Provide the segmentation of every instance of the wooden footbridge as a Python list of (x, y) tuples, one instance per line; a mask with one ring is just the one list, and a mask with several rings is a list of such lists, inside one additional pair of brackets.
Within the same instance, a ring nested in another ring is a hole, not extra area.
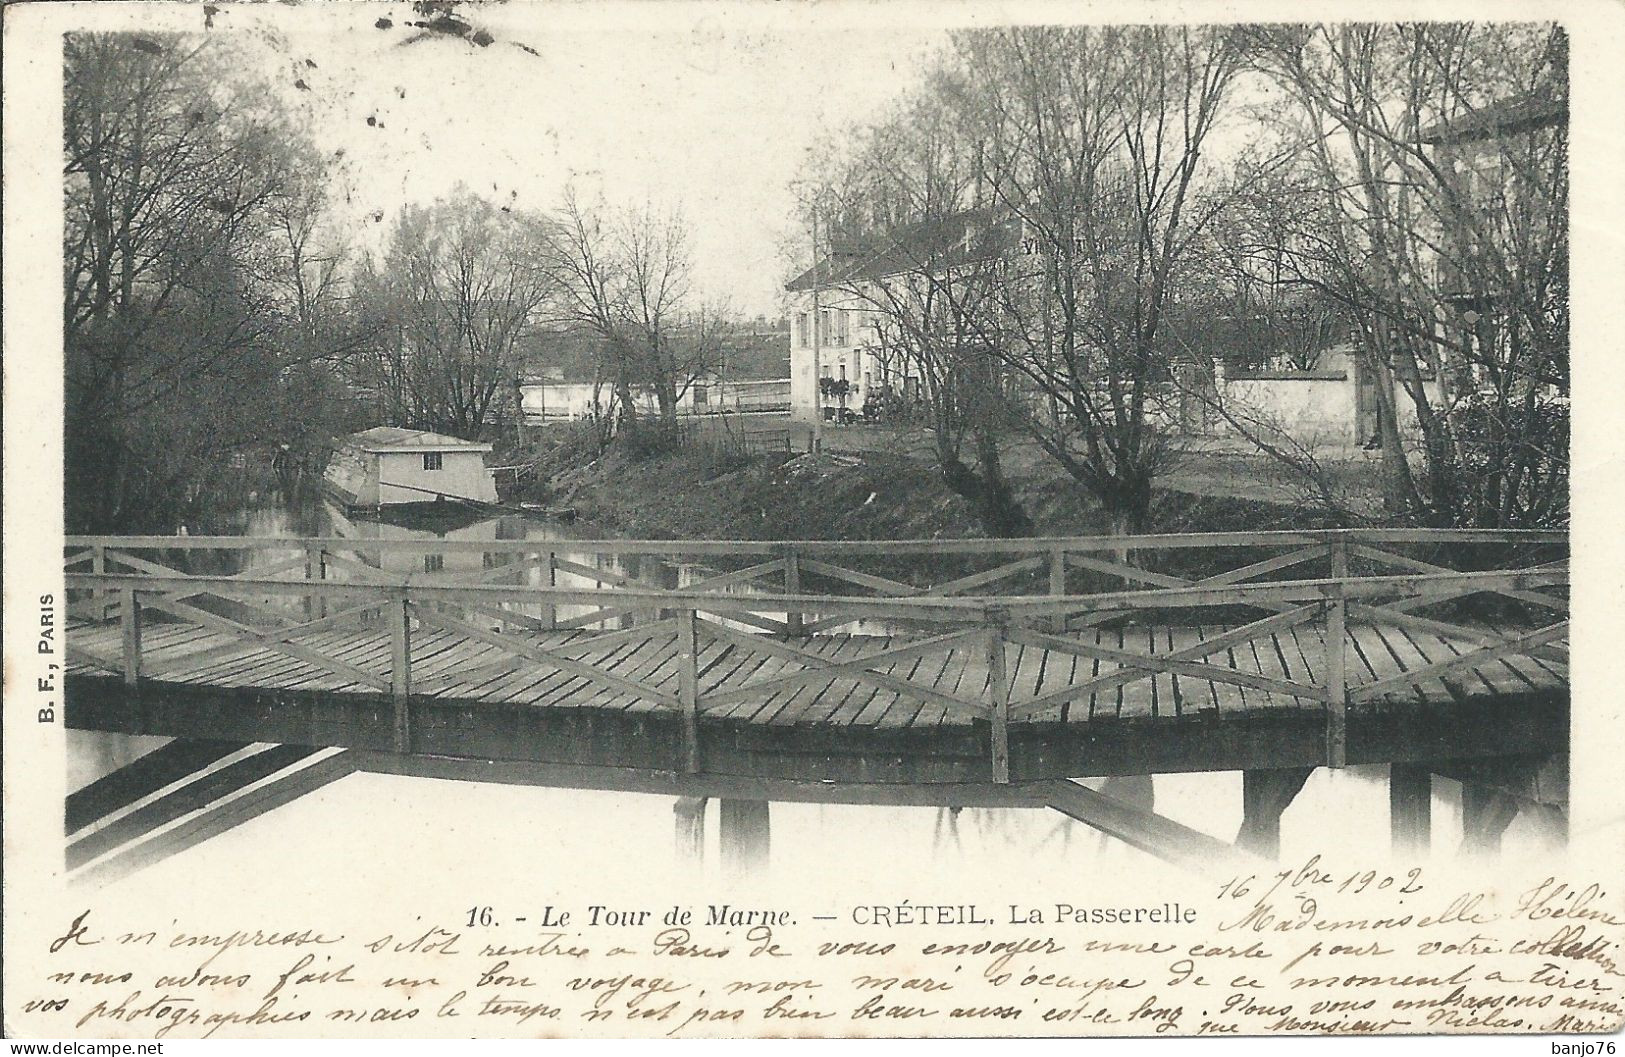
[[(1388, 763), (1396, 843), (1426, 841), (1431, 775), (1463, 779), (1468, 844), (1490, 848), (1520, 808), (1563, 819), (1569, 710), (1566, 535), (1557, 531), (1373, 530), (1053, 539), (836, 542), (281, 539), (224, 537), (70, 537), (66, 557), (70, 610), (66, 712), (70, 727), (179, 739), (69, 798), (70, 866), (142, 863), (358, 769), (480, 780), (673, 793), (691, 831), (696, 798), (722, 798), (724, 825), (762, 829), (769, 800), (1055, 807), (1156, 853), (1180, 861), (1275, 851), (1280, 815), (1314, 767)], [(1244, 824), (1233, 847), (1086, 790), (1071, 778), (1219, 770), (1244, 771)], [(656, 560), (680, 587), (628, 573)]]

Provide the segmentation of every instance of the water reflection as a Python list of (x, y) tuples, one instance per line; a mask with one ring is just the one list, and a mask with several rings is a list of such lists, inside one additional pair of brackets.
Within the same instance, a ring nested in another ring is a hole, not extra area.
[[(611, 583), (668, 590), (690, 587), (731, 568), (680, 556), (656, 554), (607, 554), (567, 547), (568, 540), (606, 537), (601, 532), (548, 519), (515, 514), (486, 517), (456, 507), (443, 514), (416, 514), (382, 519), (353, 516), (318, 493), (304, 492), (275, 498), (211, 525), (214, 534), (276, 539), (321, 537), (371, 541), (400, 541), (457, 543), (532, 541), (567, 545), (492, 553), (467, 548), (392, 550), (334, 548), (334, 557), (325, 570), (324, 578), (345, 581), (363, 574), (352, 566), (362, 564), (391, 578), (413, 577), (416, 582), (469, 582), (476, 579), (499, 585), (592, 589)], [(174, 549), (157, 560), (191, 575), (227, 576), (274, 570), (286, 577), (288, 564), (304, 553), (298, 546), (249, 550)], [(297, 616), (304, 603), (299, 599), (270, 596), (252, 600), (275, 611)], [(550, 570), (534, 560), (553, 551), (562, 563), (608, 574), (605, 579), (563, 568)], [(887, 634), (896, 631), (883, 622), (859, 619), (842, 630), (863, 634)], [(638, 615), (621, 615), (584, 626), (608, 631), (632, 626)], [(596, 606), (559, 606), (558, 620), (567, 621), (585, 616)], [(733, 583), (718, 589), (729, 594), (759, 594), (763, 589), (748, 583)], [(541, 604), (519, 604), (514, 609), (532, 617), (544, 616)], [(760, 615), (783, 621), (785, 613), (766, 611)], [(739, 630), (752, 630), (747, 624), (721, 621)]]

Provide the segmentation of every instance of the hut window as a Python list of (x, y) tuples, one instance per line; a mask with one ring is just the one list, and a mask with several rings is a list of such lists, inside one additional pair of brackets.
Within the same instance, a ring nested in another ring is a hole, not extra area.
[(442, 470), (442, 453), (438, 452), (426, 452), (423, 456), (423, 466), (424, 470)]
[(444, 556), (439, 554), (429, 554), (424, 556), (424, 566), (425, 572), (437, 572), (444, 570)]

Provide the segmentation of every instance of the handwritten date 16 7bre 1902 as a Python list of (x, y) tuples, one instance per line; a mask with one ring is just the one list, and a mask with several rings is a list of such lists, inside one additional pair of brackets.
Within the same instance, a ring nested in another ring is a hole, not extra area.
[(833, 907), (750, 907), (729, 903), (644, 907), (598, 903), (462, 907), (437, 921), (422, 910), (403, 912), (396, 928), (251, 915), (243, 920), (142, 920), (141, 911), (104, 906), (77, 909), (44, 950), (13, 1025), (44, 1034), (107, 1037), (334, 1035), (646, 1035), (1215, 1034), (1481, 1031), (1607, 1033), (1625, 1021), (1624, 920), (1615, 895), (1588, 880), (1549, 878), (1519, 889), (1456, 888), (1407, 872), (1331, 869), (1318, 858), (1279, 872), (1231, 879), (1184, 902), (1112, 908), (1079, 898), (1045, 904), (906, 901)]

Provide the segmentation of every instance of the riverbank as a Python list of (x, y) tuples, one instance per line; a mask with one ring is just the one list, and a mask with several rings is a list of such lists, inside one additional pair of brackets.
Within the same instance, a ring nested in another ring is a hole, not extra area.
[[(587, 466), (560, 472), (524, 496), (553, 507), (573, 507), (581, 519), (614, 534), (633, 538), (838, 539), (960, 538), (985, 535), (969, 504), (946, 488), (935, 466), (921, 454), (846, 450), (815, 457), (782, 453), (739, 457), (720, 464), (708, 453), (690, 450), (635, 459), (614, 450)], [(1169, 488), (1155, 493), (1151, 532), (1233, 531), (1312, 526), (1320, 521), (1312, 510), (1238, 497), (1201, 496)], [(1110, 520), (1080, 486), (1042, 465), (1023, 467), (1011, 479), (1040, 536), (1069, 536), (1107, 534)]]

